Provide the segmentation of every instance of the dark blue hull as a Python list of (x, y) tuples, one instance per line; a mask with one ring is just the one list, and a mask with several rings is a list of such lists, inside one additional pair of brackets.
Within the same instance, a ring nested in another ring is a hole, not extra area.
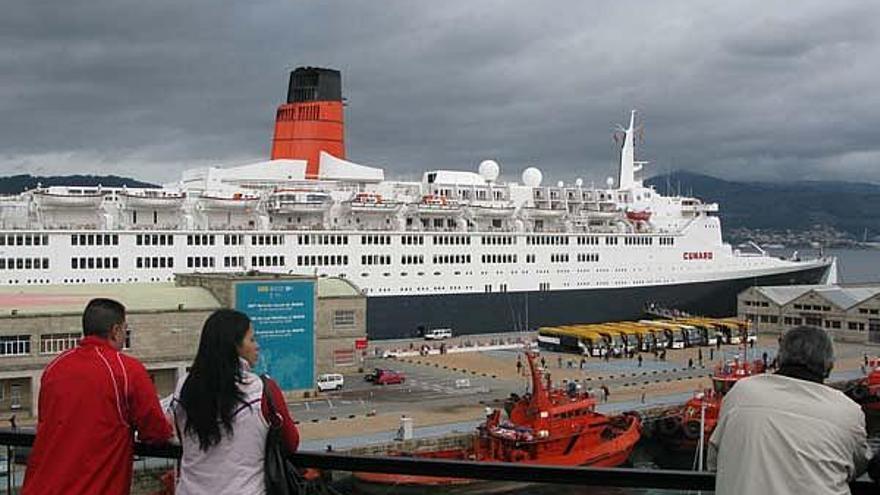
[(423, 329), (440, 328), (452, 328), (456, 335), (525, 330), (544, 326), (640, 319), (646, 304), (653, 303), (706, 316), (730, 316), (736, 314), (736, 296), (750, 286), (821, 284), (829, 267), (823, 266), (800, 271), (767, 276), (688, 284), (623, 288), (502, 293), (449, 294), (414, 296), (369, 297), (367, 301), (367, 332), (370, 339), (387, 339), (419, 336)]

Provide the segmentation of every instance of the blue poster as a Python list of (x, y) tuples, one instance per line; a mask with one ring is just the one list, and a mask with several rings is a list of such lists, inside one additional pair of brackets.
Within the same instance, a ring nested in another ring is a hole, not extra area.
[(314, 308), (315, 302), (314, 281), (285, 280), (281, 281), (239, 282), (235, 288), (235, 309), (248, 315), (252, 322), (256, 339), (260, 347), (260, 359), (254, 371), (258, 373), (267, 373), (278, 382), (282, 390), (310, 389), (314, 387)]

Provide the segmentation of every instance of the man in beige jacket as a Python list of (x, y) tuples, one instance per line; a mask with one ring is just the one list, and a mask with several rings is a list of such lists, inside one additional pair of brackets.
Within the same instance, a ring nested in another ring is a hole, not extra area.
[(779, 351), (779, 370), (774, 374), (762, 374), (739, 381), (724, 398), (718, 424), (709, 441), (708, 467), (717, 469), (716, 494), (850, 494), (848, 483), (865, 471), (870, 454), (866, 436), (864, 415), (860, 407), (841, 392), (823, 384), (830, 372), (834, 361), (832, 341), (822, 329), (803, 326), (788, 330), (781, 340)]

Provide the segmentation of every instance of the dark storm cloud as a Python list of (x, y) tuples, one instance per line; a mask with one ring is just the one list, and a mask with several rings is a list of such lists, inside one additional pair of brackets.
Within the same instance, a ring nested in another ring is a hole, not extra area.
[(183, 169), (210, 164), (233, 165), (267, 157), (275, 108), (285, 97), (287, 71), (299, 65), (330, 66), (344, 71), (349, 159), (386, 167), (391, 176), (415, 178), (432, 166), (472, 170), (484, 158), (498, 159), (505, 175), (514, 179), (526, 165), (539, 165), (550, 180), (582, 178), (599, 181), (613, 173), (614, 148), (610, 136), (615, 123), (625, 123), (630, 108), (640, 109), (647, 125), (642, 153), (654, 173), (680, 168), (736, 178), (785, 179), (789, 177), (880, 181), (877, 166), (880, 99), (876, 90), (880, 11), (869, 2), (735, 2), (718, 5), (706, 2), (422, 2), (162, 1), (76, 0), (72, 2), (16, 2), (0, 18), (0, 173), (120, 173), (153, 180), (176, 180)]

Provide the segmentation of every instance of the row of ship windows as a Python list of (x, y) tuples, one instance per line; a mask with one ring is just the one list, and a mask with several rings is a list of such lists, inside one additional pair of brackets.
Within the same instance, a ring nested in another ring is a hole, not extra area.
[(401, 265), (424, 264), (424, 255), (405, 255), (401, 257)]
[(8, 245), (9, 246), (34, 246), (49, 245), (49, 236), (44, 234), (19, 234), (17, 235), (0, 235), (0, 246)]
[(42, 269), (49, 269), (49, 258), (0, 258), (0, 270), (19, 270)]
[(483, 245), (516, 245), (516, 236), (488, 236), (481, 239)]
[(171, 257), (136, 257), (136, 268), (174, 268), (174, 259)]
[(315, 255), (311, 256), (297, 256), (297, 266), (343, 266), (349, 264), (349, 257), (346, 255)]
[(653, 237), (643, 237), (624, 237), (624, 245), (653, 245)]
[(71, 245), (89, 246), (96, 245), (119, 245), (119, 236), (116, 234), (75, 234), (71, 236)]
[(433, 255), (433, 264), (448, 264), (471, 263), (471, 255)]
[[(138, 234), (136, 237), (136, 246), (147, 245), (173, 245), (174, 236), (170, 234)], [(192, 236), (189, 236), (189, 240), (192, 241)]]
[[(318, 234), (312, 234), (310, 235), (298, 235), (297, 240), (299, 245), (348, 245), (348, 236), (342, 235)], [(362, 235), (362, 242), (364, 237), (367, 237)]]
[(119, 257), (80, 257), (78, 258), (71, 258), (71, 269), (108, 269), (119, 268)]
[(517, 254), (505, 254), (501, 255), (491, 254), (483, 254), (481, 258), (482, 263), (517, 263)]
[(391, 255), (361, 255), (361, 265), (391, 265)]

